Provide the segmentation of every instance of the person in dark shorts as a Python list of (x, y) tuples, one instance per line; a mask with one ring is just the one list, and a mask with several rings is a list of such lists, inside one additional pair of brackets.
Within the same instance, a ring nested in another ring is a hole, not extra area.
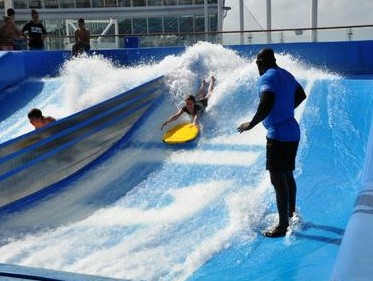
[(185, 99), (185, 105), (180, 109), (172, 116), (163, 123), (161, 127), (161, 130), (169, 123), (176, 120), (184, 113), (188, 114), (191, 118), (194, 125), (199, 127), (199, 119), (202, 113), (208, 105), (208, 101), (213, 91), (215, 84), (216, 79), (212, 75), (211, 80), (209, 85), (204, 79), (199, 90), (198, 101), (194, 95), (188, 95)]
[(258, 89), (260, 100), (256, 113), (250, 122), (242, 123), (237, 130), (241, 133), (251, 129), (261, 122), (267, 130), (266, 159), (266, 168), (269, 172), (271, 182), (275, 190), (277, 207), (279, 218), (279, 223), (270, 230), (263, 234), (268, 237), (280, 237), (285, 236), (289, 223), (289, 218), (295, 214), (296, 198), (296, 184), (293, 173), (298, 146), (300, 139), (300, 131), (299, 126), (294, 116), (294, 110), (306, 97), (303, 87), (298, 83), (291, 73), (277, 66), (273, 49), (265, 48), (258, 53), (256, 62), (260, 76), (258, 83)]

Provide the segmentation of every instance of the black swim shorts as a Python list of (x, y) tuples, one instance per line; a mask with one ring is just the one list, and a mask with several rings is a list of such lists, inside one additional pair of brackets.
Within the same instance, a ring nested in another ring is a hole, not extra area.
[(293, 171), (295, 168), (295, 162), (299, 141), (293, 141), (285, 142), (267, 138), (266, 151), (266, 169), (270, 171), (279, 172), (284, 172)]

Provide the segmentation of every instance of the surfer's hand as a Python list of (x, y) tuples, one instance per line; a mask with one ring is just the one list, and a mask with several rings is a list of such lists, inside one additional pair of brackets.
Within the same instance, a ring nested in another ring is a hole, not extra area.
[(237, 129), (239, 133), (241, 133), (247, 130), (249, 130), (253, 127), (252, 126), (250, 122), (244, 122), (246, 123), (242, 123)]
[(165, 126), (167, 125), (167, 121), (166, 121), (162, 124), (161, 129), (162, 131), (164, 127)]

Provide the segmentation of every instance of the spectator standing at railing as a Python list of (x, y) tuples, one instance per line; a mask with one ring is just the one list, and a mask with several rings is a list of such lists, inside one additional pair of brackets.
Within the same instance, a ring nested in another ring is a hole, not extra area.
[(78, 21), (78, 26), (79, 26), (77, 30), (75, 30), (75, 43), (72, 48), (72, 52), (74, 56), (76, 56), (83, 53), (84, 52), (88, 53), (90, 50), (90, 32), (87, 28), (86, 30), (84, 19), (80, 18)]
[(20, 50), (25, 49), (26, 45), (26, 42), (24, 37), (23, 36), (21, 31), (18, 27), (15, 22), (15, 11), (13, 8), (9, 8), (8, 10), (7, 8), (7, 16), (11, 18), (11, 23), (10, 28), (13, 44), (14, 50)]
[(44, 40), (47, 35), (47, 32), (44, 26), (39, 20), (39, 15), (37, 11), (33, 9), (31, 12), (32, 18), (32, 20), (27, 23), (26, 24), (22, 29), (22, 33), (24, 36), (28, 41), (29, 50), (43, 50), (44, 48)]
[(4, 20), (0, 27), (0, 50), (14, 50), (12, 37), (11, 28), (11, 18), (5, 15)]

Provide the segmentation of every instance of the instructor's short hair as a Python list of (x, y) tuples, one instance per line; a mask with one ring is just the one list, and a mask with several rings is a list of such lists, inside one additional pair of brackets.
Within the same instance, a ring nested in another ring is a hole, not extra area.
[(261, 62), (270, 63), (274, 63), (276, 61), (273, 49), (269, 48), (265, 48), (261, 50), (260, 50), (257, 55), (257, 61)]

